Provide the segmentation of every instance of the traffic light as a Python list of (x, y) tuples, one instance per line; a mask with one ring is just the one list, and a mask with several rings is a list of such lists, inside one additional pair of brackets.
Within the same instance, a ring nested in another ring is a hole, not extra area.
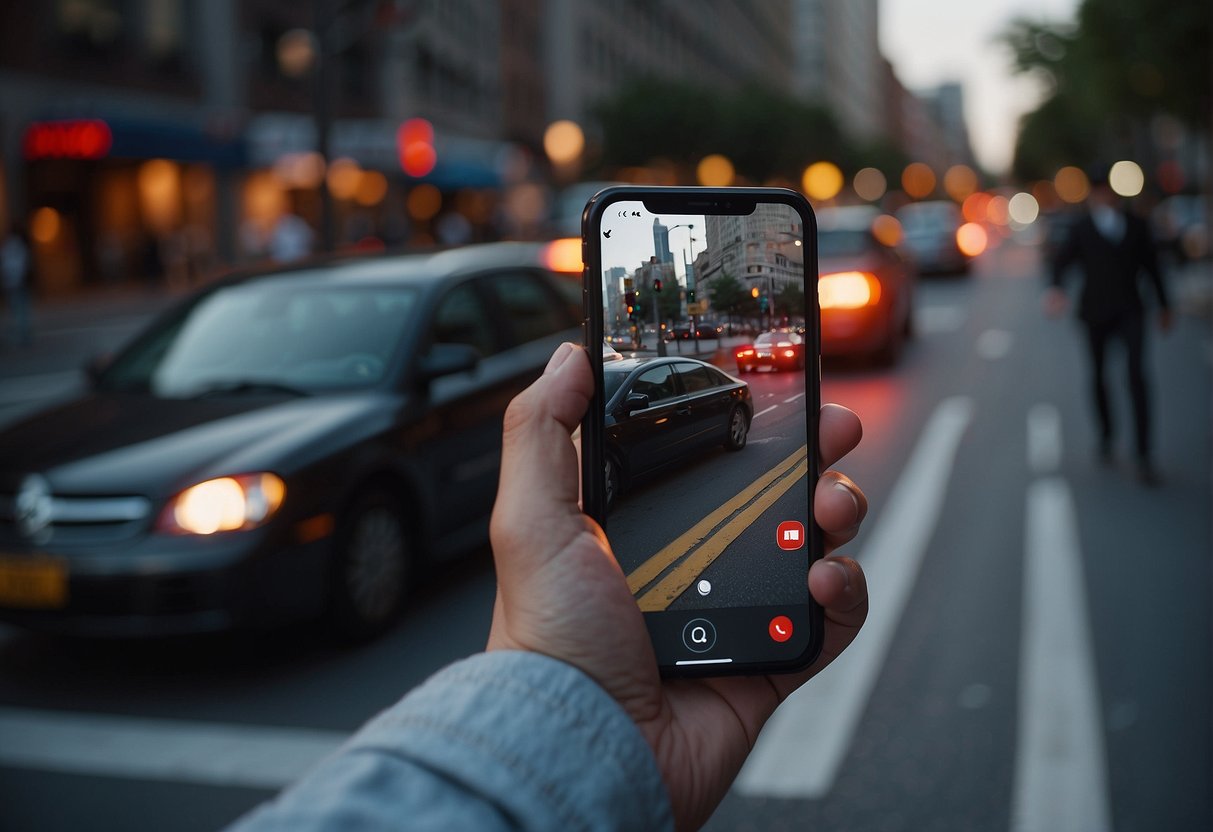
[(658, 293), (662, 291), (662, 281), (659, 279), (653, 279), (653, 288), (654, 292), (658, 292)]
[(687, 299), (688, 303), (695, 303), (695, 289), (688, 289), (687, 295)]
[(636, 293), (632, 291), (626, 291), (624, 298), (625, 302), (629, 307), (629, 308), (634, 306), (636, 302)]
[(764, 295), (759, 298), (760, 311), (766, 312), (768, 305), (768, 298)]
[(761, 293), (757, 287), (752, 287), (751, 292), (751, 297), (757, 299)]

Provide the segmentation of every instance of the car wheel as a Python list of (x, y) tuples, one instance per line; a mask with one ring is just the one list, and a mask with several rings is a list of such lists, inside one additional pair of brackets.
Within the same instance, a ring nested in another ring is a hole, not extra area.
[(620, 465), (612, 454), (608, 453), (605, 457), (604, 468), (605, 500), (608, 511), (621, 493), (622, 479)]
[(739, 451), (745, 447), (748, 436), (749, 422), (743, 407), (735, 406), (730, 413), (728, 425), (728, 434), (724, 446), (728, 451)]
[(357, 640), (366, 639), (383, 632), (401, 609), (412, 569), (413, 543), (398, 496), (386, 490), (374, 490), (365, 493), (354, 501), (341, 519), (337, 536), (332, 579), (332, 618), (334, 626), (342, 636)]

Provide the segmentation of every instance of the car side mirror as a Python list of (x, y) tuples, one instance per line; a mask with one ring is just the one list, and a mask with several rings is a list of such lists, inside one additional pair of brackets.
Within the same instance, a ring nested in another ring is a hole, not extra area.
[(431, 346), (427, 354), (420, 359), (418, 370), (418, 379), (425, 384), (438, 378), (474, 370), (480, 359), (479, 351), (469, 345), (458, 343), (436, 343)]
[(623, 404), (622, 408), (624, 415), (630, 416), (634, 412), (648, 408), (650, 404), (650, 399), (648, 395), (643, 394), (631, 393), (627, 398)]

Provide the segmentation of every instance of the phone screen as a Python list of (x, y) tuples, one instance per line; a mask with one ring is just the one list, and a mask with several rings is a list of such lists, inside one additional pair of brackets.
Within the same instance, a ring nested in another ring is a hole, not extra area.
[(603, 337), (601, 446), (606, 529), (612, 548), (649, 627), (662, 669), (672, 672), (732, 672), (797, 663), (818, 642), (820, 624), (807, 590), (807, 572), (820, 547), (809, 509), (817, 453), (809, 431), (817, 405), (817, 306), (805, 276), (816, 273), (815, 252), (802, 208), (786, 202), (749, 201), (727, 213), (683, 209), (676, 200), (620, 199), (595, 212), (599, 257), (590, 257), (598, 283), (595, 304)]

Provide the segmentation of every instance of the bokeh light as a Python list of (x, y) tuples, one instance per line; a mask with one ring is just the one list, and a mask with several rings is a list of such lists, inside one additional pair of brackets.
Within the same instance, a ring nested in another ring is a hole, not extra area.
[(45, 245), (53, 243), (59, 235), (62, 225), (60, 215), (54, 208), (44, 206), (34, 212), (31, 219), (30, 232), (33, 239), (38, 243)]
[(1057, 171), (1053, 180), (1053, 184), (1059, 198), (1065, 202), (1072, 204), (1077, 204), (1083, 202), (1089, 193), (1089, 182), (1086, 175), (1080, 168), (1072, 166), (1066, 166)]
[(181, 211), (181, 186), (180, 169), (177, 164), (166, 159), (151, 159), (140, 165), (136, 174), (141, 210), (148, 223), (157, 231), (166, 232), (179, 223)]
[(903, 235), (903, 230), (899, 221), (894, 216), (883, 214), (874, 219), (871, 228), (872, 234), (878, 241), (887, 246), (894, 247), (901, 243)]
[(853, 189), (860, 198), (869, 201), (876, 201), (882, 198), (887, 190), (887, 180), (884, 174), (876, 168), (866, 167), (856, 173), (853, 180)]
[(956, 233), (957, 246), (962, 253), (970, 257), (976, 257), (986, 250), (988, 243), (988, 235), (983, 226), (974, 222), (967, 222), (960, 227)]
[(991, 198), (990, 194), (978, 191), (970, 195), (962, 204), (962, 214), (967, 222), (985, 222), (988, 218), (988, 208)]
[(731, 161), (725, 156), (718, 154), (712, 154), (702, 158), (697, 167), (697, 178), (701, 185), (712, 187), (724, 187), (732, 184), (735, 176), (735, 170)]
[(568, 165), (579, 159), (584, 149), (585, 143), (584, 133), (578, 124), (570, 120), (559, 120), (550, 124), (545, 131), (543, 141), (545, 151), (552, 162), (557, 165)]
[(388, 188), (388, 183), (386, 177), (378, 171), (364, 171), (360, 176), (354, 195), (354, 200), (361, 206), (370, 207), (382, 201), (386, 195)]
[(297, 79), (310, 71), (317, 57), (317, 44), (314, 36), (309, 30), (296, 28), (285, 32), (279, 39), (276, 46), (276, 56), (279, 68), (283, 75)]
[(428, 120), (421, 118), (412, 118), (403, 122), (397, 130), (397, 152), (402, 170), (411, 177), (420, 178), (432, 172), (437, 163), (437, 155), (433, 125)]
[(808, 166), (805, 170), (802, 177), (802, 184), (804, 192), (809, 198), (820, 201), (831, 200), (841, 191), (845, 181), (842, 173), (838, 166), (829, 161), (819, 161)]
[(431, 184), (423, 183), (411, 189), (406, 200), (406, 207), (409, 217), (417, 221), (426, 221), (436, 216), (441, 209), (443, 201), (441, 193), (437, 187)]
[(978, 181), (977, 175), (973, 169), (964, 164), (951, 166), (944, 175), (944, 189), (955, 202), (961, 203), (977, 189)]
[(1109, 173), (1109, 184), (1114, 192), (1123, 197), (1134, 197), (1142, 192), (1144, 185), (1144, 174), (1140, 166), (1134, 162), (1126, 160), (1115, 162)]
[(914, 199), (921, 199), (930, 195), (935, 189), (937, 180), (934, 172), (927, 164), (920, 162), (915, 162), (906, 166), (901, 177), (903, 190)]
[(342, 157), (335, 160), (330, 164), (326, 177), (329, 190), (335, 198), (342, 200), (349, 200), (353, 198), (361, 181), (361, 169), (356, 161), (347, 157)]
[(996, 225), (1005, 226), (1009, 224), (1010, 220), (1008, 199), (1000, 195), (993, 195), (988, 202), (986, 212), (988, 221)]
[(1030, 193), (1020, 192), (1012, 196), (1008, 202), (1008, 212), (1010, 219), (1014, 222), (1024, 226), (1029, 225), (1035, 221), (1039, 214), (1039, 205), (1036, 199)]

